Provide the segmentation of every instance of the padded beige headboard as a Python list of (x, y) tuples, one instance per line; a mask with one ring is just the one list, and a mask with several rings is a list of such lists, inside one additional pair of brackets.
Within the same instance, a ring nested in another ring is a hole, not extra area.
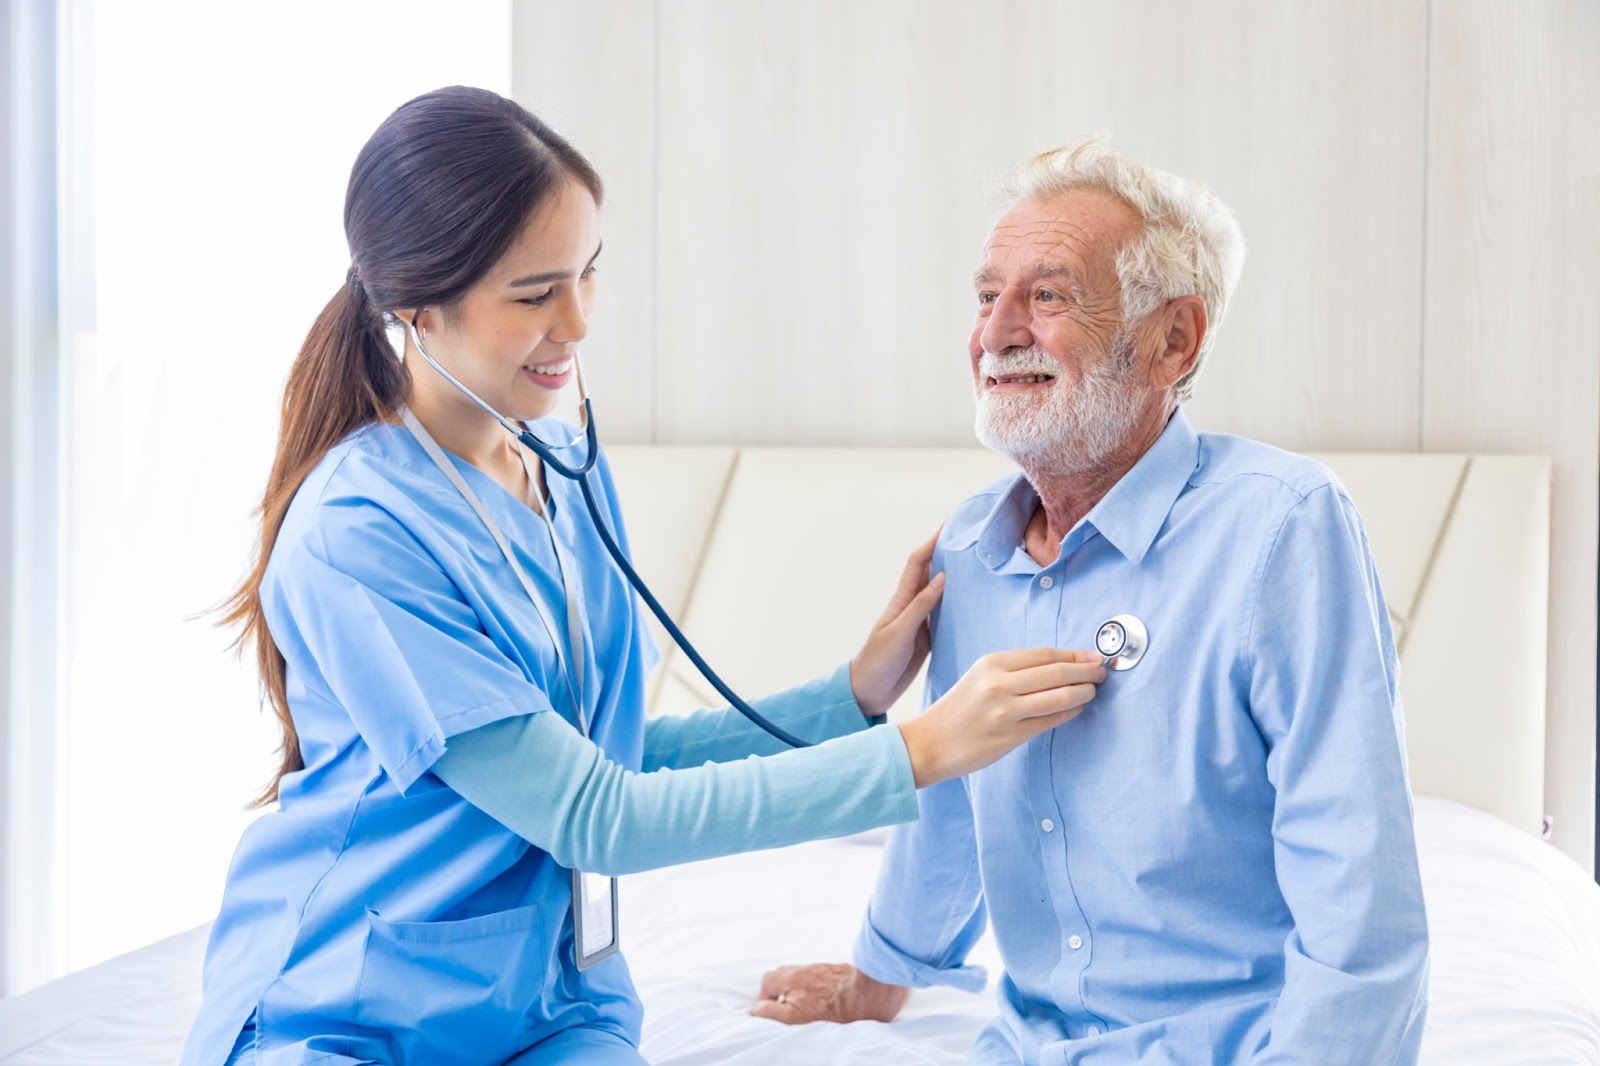
[[(911, 548), (928, 537), (960, 498), (1010, 469), (1004, 461), (983, 449), (631, 447), (610, 448), (638, 568), (715, 667), (744, 695), (761, 694), (811, 677), (850, 656), (884, 603)], [(1414, 791), (1469, 803), (1537, 834), (1544, 807), (1545, 649), (1549, 560), (1549, 461), (1541, 457), (1392, 454), (1317, 455), (1343, 480), (1366, 522), (1400, 646), (1411, 774)], [(657, 631), (666, 658), (653, 683), (653, 710), (668, 714), (723, 702)], [(897, 718), (914, 712), (918, 685), (893, 712)]]

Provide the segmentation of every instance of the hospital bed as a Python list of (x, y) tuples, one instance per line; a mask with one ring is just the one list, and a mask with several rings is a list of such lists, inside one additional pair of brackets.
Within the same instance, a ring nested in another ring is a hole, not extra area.
[[(1433, 955), (1423, 1061), (1438, 1066), (1600, 1063), (1600, 889), (1575, 863), (1540, 839), (1543, 812), (1549, 464), (1531, 456), (1321, 455), (1346, 484), (1366, 519), (1401, 650), (1408, 745)], [(1006, 471), (1003, 461), (979, 449), (617, 447), (610, 449), (639, 568), (703, 650), (741, 693), (761, 693), (804, 679), (848, 657), (887, 596), (907, 555), (964, 495)], [(746, 1014), (762, 972), (779, 963), (846, 959), (877, 869), (881, 832), (650, 872), (622, 879), (624, 947), (647, 1009), (643, 1052), (657, 1064), (959, 1064), (978, 1029), (991, 1017), (999, 959), (987, 937), (973, 957), (990, 968), (991, 989), (977, 996), (944, 989), (918, 991), (896, 1022), (788, 1028)], [(174, 1062), (198, 1002), (204, 925), (0, 1003), (0, 1065)], [(671, 651), (651, 682), (656, 713), (676, 713), (715, 701), (680, 652)], [(1461, 669), (1488, 649), (1495, 651), (1493, 671)], [(894, 718), (914, 713), (914, 691), (894, 710)]]

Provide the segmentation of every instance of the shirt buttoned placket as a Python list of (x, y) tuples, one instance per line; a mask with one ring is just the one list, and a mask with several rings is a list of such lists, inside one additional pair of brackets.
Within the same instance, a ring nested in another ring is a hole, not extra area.
[[(1072, 842), (1067, 838), (1067, 823), (1056, 797), (1053, 750), (1059, 739), (1055, 729), (1031, 741), (1028, 756), (1028, 793), (1034, 820), (1034, 833), (1046, 879), (1049, 903), (1060, 935), (1060, 960), (1049, 978), (1055, 1004), (1072, 1020), (1072, 1037), (1095, 1036), (1105, 1031), (1105, 1023), (1090, 1013), (1082, 997), (1082, 977), (1092, 958), (1092, 935), (1072, 881), (1068, 859)], [(1051, 647), (1058, 641), (1061, 607), (1066, 590), (1066, 573), (1074, 561), (1074, 554), (1095, 535), (1092, 527), (1081, 523), (1063, 539), (1057, 560), (1032, 579), (1028, 594), (1025, 647)]]

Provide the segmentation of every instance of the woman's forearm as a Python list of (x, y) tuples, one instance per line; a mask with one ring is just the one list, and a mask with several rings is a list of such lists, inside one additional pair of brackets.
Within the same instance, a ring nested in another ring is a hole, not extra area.
[(809, 748), (770, 756), (636, 774), (607, 759), (602, 751), (555, 714), (547, 712), (499, 722), (451, 739), (432, 771), (467, 800), (568, 867), (615, 876), (748, 850), (776, 847), (915, 819), (917, 806), (910, 762), (898, 729), (874, 729)]
[[(663, 715), (647, 720), (642, 767), (647, 772), (662, 768), (681, 768), (783, 752), (788, 747), (730, 707), (702, 711), (687, 715)], [(754, 709), (780, 727), (808, 741), (822, 741), (861, 730), (869, 724), (852, 694), (849, 662), (830, 673), (798, 686), (751, 701)]]

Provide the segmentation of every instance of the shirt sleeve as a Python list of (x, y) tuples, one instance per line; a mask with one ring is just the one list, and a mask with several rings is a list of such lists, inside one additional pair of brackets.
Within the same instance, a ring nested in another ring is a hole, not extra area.
[[(890, 834), (874, 892), (854, 947), (854, 965), (869, 977), (887, 984), (919, 987), (946, 985), (978, 993), (988, 984), (985, 967), (965, 965), (966, 957), (985, 932), (987, 917), (982, 891), (974, 821), (966, 779), (957, 777), (920, 790), (917, 797), (919, 816), (913, 823), (896, 827)], [(924, 696), (924, 708), (938, 698), (930, 691)]]
[(607, 759), (604, 752), (555, 714), (498, 722), (452, 739), (448, 751), (435, 764), (434, 773), (458, 794), (565, 866), (613, 876), (746, 851), (847, 834), (916, 817), (916, 792), (908, 755), (898, 729), (875, 729), (805, 749), (681, 770), (634, 773)]
[[(666, 767), (685, 767), (786, 751), (789, 747), (730, 707), (713, 710), (703, 710), (687, 715), (666, 715), (650, 719), (646, 726), (643, 763), (645, 771)], [(850, 664), (846, 662), (829, 674), (790, 689), (754, 700), (751, 706), (771, 722), (804, 740), (818, 742), (858, 732), (870, 725), (854, 697), (850, 681)]]
[(445, 738), (502, 718), (550, 710), (549, 699), (483, 629), (478, 612), (402, 523), (380, 507), (369, 506), (325, 506), (313, 531), (275, 548), (262, 594), (268, 627), (285, 658), (294, 684), (320, 688), (347, 713), (357, 731), (402, 794), (445, 749)]
[(1290, 510), (1259, 567), (1259, 593), (1250, 615), (1245, 655), (1250, 667), (1250, 705), (1268, 747), (1267, 774), (1276, 791), (1273, 830), (1277, 880), (1295, 923), (1285, 945), (1285, 982), (1271, 1021), (1271, 1039), (1252, 1061), (1260, 1066), (1295, 1063), (1348, 1066), (1413, 1061), (1425, 1011), (1428, 941), (1404, 751), (1397, 658), (1375, 569), (1355, 507), (1335, 485), (1314, 490)]

